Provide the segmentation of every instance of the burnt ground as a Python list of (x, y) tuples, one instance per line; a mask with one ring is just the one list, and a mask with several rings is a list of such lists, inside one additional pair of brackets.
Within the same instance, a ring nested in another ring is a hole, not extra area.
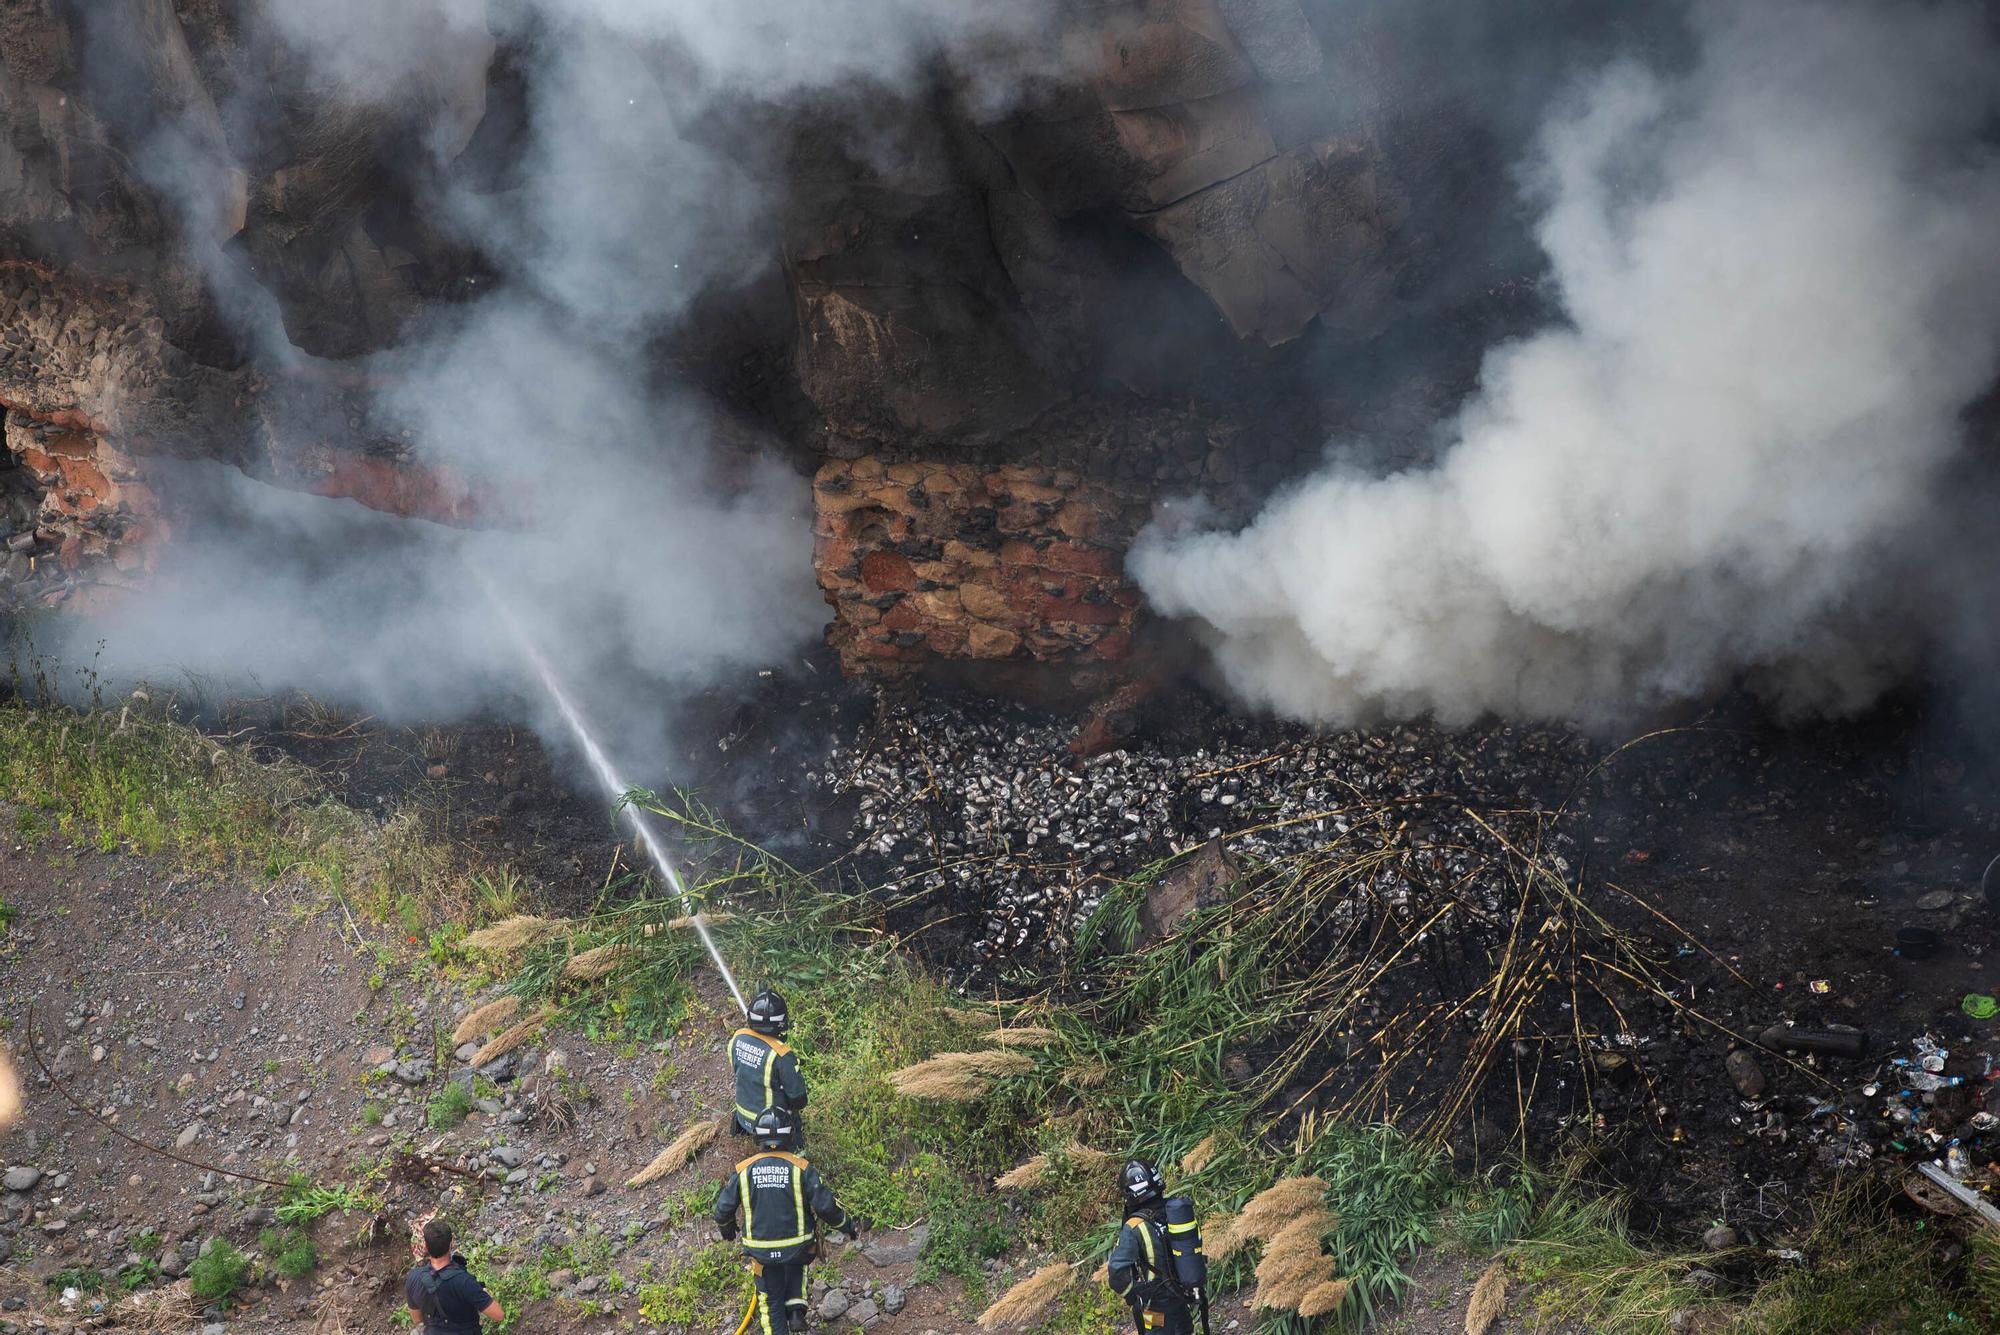
[[(1978, 1170), (1994, 1150), (1972, 1126), (1988, 1045), (2000, 1056), (1996, 1027), (1959, 1009), (1965, 994), (2000, 990), (2000, 919), (1978, 894), (1981, 871), (2000, 850), (2000, 766), (1971, 739), (1951, 732), (1920, 697), (1905, 697), (1860, 720), (1786, 727), (1741, 698), (1623, 747), (1562, 732), (1489, 728), (1473, 739), (1406, 729), (1349, 735), (1362, 770), (1403, 750), (1463, 748), (1455, 778), (1489, 804), (1560, 808), (1571, 858), (1597, 909), (1655, 960), (1672, 1000), (1634, 988), (1589, 1011), (1593, 1065), (1504, 1055), (1454, 1146), (1480, 1163), (1524, 1148), (1545, 1158), (1595, 1140), (1607, 1178), (1633, 1191), (1638, 1227), (1685, 1241), (1719, 1219), (1774, 1238), (1797, 1226), (1814, 1187), (1833, 1175), (1939, 1155), (1945, 1138), (1962, 1133)], [(1280, 758), (1322, 741), (1305, 728), (1237, 717), (1192, 690), (1157, 703), (1126, 755), (1079, 763), (1065, 748), (1072, 724), (1014, 709), (933, 696), (877, 698), (820, 673), (815, 681), (760, 680), (747, 700), (717, 692), (687, 712), (680, 749), (661, 766), (747, 832), (808, 869), (838, 860), (844, 875), (902, 882), (959, 848), (948, 827), (1005, 819), (960, 791), (990, 780), (981, 767), (1037, 769), (1111, 787), (1110, 802), (1129, 802), (1152, 786), (1165, 823), (1105, 853), (1042, 858), (1002, 832), (1013, 862), (935, 886), (898, 923), (939, 966), (964, 981), (1045, 976), (1071, 919), (1049, 911), (1018, 944), (995, 954), (992, 925), (1027, 881), (1106, 882), (1231, 821), (1206, 777), (1230, 757)], [(267, 743), (324, 771), (356, 802), (435, 801), (458, 836), (519, 861), (568, 907), (596, 899), (619, 852), (602, 804), (528, 733), (494, 721), (432, 732), (327, 723), (267, 729)], [(1869, 1037), (1861, 1060), (1753, 1053), (1768, 1089), (1746, 1099), (1723, 1066), (1727, 1054), (1777, 1022), (1861, 1027)], [(904, 823), (920, 836), (883, 854), (868, 842), (886, 826), (862, 808), (895, 793), (846, 778), (885, 763), (889, 790), (916, 769), (885, 754), (914, 744), (934, 784)], [(1947, 1073), (1974, 1077), (1935, 1106), (1903, 1100), (1916, 1122), (1894, 1120), (1900, 1057), (1925, 1033), (1952, 1052)], [(1892, 948), (1896, 928), (1934, 928), (1944, 943), (1933, 959), (1907, 959)], [(1265, 819), (1294, 793), (1276, 780), (1244, 798)], [(1398, 984), (1415, 994), (1428, 985), (1419, 971)]]

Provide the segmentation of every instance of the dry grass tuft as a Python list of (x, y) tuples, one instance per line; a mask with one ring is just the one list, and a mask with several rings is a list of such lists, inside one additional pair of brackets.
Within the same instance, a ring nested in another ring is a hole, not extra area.
[(1059, 1036), (1054, 1029), (1036, 1026), (1019, 1026), (1021, 1027), (996, 1029), (987, 1034), (988, 1041), (1004, 1047), (1045, 1047), (1055, 1042)]
[(1035, 1067), (1032, 1059), (1018, 1052), (988, 1050), (942, 1054), (891, 1073), (888, 1079), (897, 1092), (913, 1098), (961, 1102), (976, 1100), (990, 1090), (994, 1078), (1025, 1073)]
[(1470, 1296), (1464, 1324), (1465, 1335), (1485, 1335), (1502, 1314), (1506, 1304), (1507, 1277), (1502, 1263), (1496, 1261), (1482, 1273)]
[(490, 1033), (512, 1020), (520, 1008), (520, 999), (516, 997), (506, 997), (476, 1008), (463, 1017), (452, 1033), (452, 1043), (461, 1044)]
[(570, 920), (543, 918), (531, 915), (515, 915), (467, 935), (460, 944), (468, 950), (501, 955), (512, 954), (559, 934), (570, 926)]
[[(1047, 1153), (1038, 1153), (1020, 1165), (995, 1179), (993, 1184), (998, 1188), (1012, 1190), (1025, 1190), (1041, 1185), (1057, 1157)], [(1061, 1151), (1061, 1157), (1077, 1168), (1089, 1171), (1099, 1170), (1113, 1158), (1109, 1153), (1072, 1142)]]
[(1253, 1305), (1262, 1309), (1297, 1310), (1317, 1289), (1334, 1282), (1334, 1259), (1323, 1251), (1323, 1236), (1337, 1224), (1335, 1215), (1317, 1203), (1291, 1219), (1269, 1236), (1256, 1275), (1259, 1284)]
[(559, 977), (568, 981), (591, 981), (603, 978), (642, 953), (639, 947), (629, 944), (609, 944), (585, 951), (571, 957), (564, 966)]
[(1266, 1256), (1259, 1264), (1256, 1272), (1258, 1283), (1252, 1306), (1260, 1310), (1296, 1310), (1309, 1292), (1331, 1278), (1332, 1262), (1331, 1257), (1292, 1253), (1277, 1257)]
[[(701, 913), (700, 919), (703, 924), (711, 927), (729, 922), (735, 915), (725, 911)], [(682, 916), (670, 920), (665, 924), (666, 930), (684, 931), (692, 928), (697, 920), (692, 916)], [(650, 923), (645, 930), (647, 935), (653, 935), (653, 927)]]
[(1214, 1216), (1203, 1222), (1200, 1230), (1204, 1253), (1212, 1264), (1217, 1264), (1239, 1250), (1252, 1239), (1240, 1230), (1241, 1218), (1235, 1214)]
[(1060, 1262), (1043, 1268), (1011, 1288), (978, 1317), (978, 1324), (985, 1329), (1028, 1326), (1037, 1321), (1054, 1301), (1072, 1282), (1074, 1266)]
[(660, 1180), (682, 1168), (716, 1139), (726, 1126), (729, 1117), (725, 1115), (703, 1122), (695, 1123), (682, 1132), (643, 1169), (626, 1183), (627, 1188), (639, 1188)]
[(468, 1064), (474, 1067), (484, 1066), (528, 1042), (544, 1025), (548, 1017), (546, 1013), (538, 1013), (513, 1025), (481, 1047)]
[(974, 1030), (987, 1030), (997, 1028), (1003, 1023), (1001, 1017), (990, 1012), (945, 1006), (938, 1008), (938, 1014), (949, 1021)]
[(1350, 1289), (1350, 1282), (1346, 1280), (1331, 1280), (1317, 1286), (1304, 1295), (1297, 1309), (1301, 1316), (1309, 1318), (1325, 1315), (1334, 1311), (1344, 1302)]
[(1180, 1165), (1184, 1174), (1197, 1175), (1214, 1161), (1220, 1149), (1220, 1133), (1212, 1133), (1187, 1152), (1183, 1157)]
[(1039, 1186), (1044, 1180), (1049, 1162), (1049, 1155), (1038, 1153), (1018, 1166), (994, 1179), (994, 1186), (1004, 1190), (1026, 1190)]
[(1308, 1211), (1323, 1209), (1323, 1200), (1327, 1187), (1321, 1179), (1314, 1177), (1293, 1177), (1282, 1179), (1246, 1203), (1241, 1212), (1237, 1228), (1243, 1240), (1271, 1237)]

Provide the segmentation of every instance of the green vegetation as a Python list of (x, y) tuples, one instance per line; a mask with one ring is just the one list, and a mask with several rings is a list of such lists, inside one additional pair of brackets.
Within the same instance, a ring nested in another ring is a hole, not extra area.
[(274, 1214), (277, 1220), (284, 1225), (307, 1225), (329, 1214), (348, 1211), (373, 1211), (381, 1208), (382, 1202), (379, 1198), (344, 1184), (329, 1187), (316, 1185), (302, 1173), (292, 1173)]
[[(381, 820), (335, 801), (318, 775), (301, 765), (267, 759), (239, 741), (213, 738), (179, 720), (175, 705), (138, 694), (90, 713), (12, 703), (0, 707), (0, 799), (18, 806), (15, 835), (28, 841), (55, 835), (98, 848), (167, 856), (194, 869), (228, 870), (274, 881), (296, 873), (311, 890), (337, 897), (380, 923), (470, 922), (482, 904), (506, 903), (502, 888), (516, 883), (508, 870), (467, 868), (461, 855), (431, 836), (419, 812), (404, 809)], [(296, 696), (283, 706), (281, 724), (297, 732), (328, 726), (323, 705)], [(22, 698), (48, 699), (48, 682), (23, 683), (18, 663), (14, 677)]]
[(317, 1265), (319, 1260), (317, 1247), (310, 1235), (301, 1228), (290, 1227), (285, 1229), (265, 1228), (260, 1232), (259, 1245), (275, 1273), (286, 1278), (299, 1278), (311, 1272)]
[(128, 1240), (128, 1248), (134, 1253), (143, 1257), (150, 1257), (158, 1255), (162, 1246), (162, 1237), (157, 1231), (147, 1230), (132, 1235)]
[(461, 1081), (449, 1081), (425, 1105), (427, 1122), (432, 1130), (448, 1130), (462, 1123), (475, 1107), (472, 1093)]
[(193, 1297), (212, 1303), (227, 1303), (248, 1282), (253, 1268), (251, 1259), (223, 1238), (212, 1238), (188, 1271)]
[(95, 1294), (104, 1290), (106, 1281), (103, 1273), (95, 1268), (69, 1267), (53, 1273), (47, 1277), (46, 1284), (53, 1291), (59, 1293), (72, 1287), (82, 1294)]
[[(1328, 1119), (1280, 1120), (1267, 1099), (1301, 1072), (1366, 995), (1366, 979), (1299, 927), (1367, 871), (1329, 853), (1253, 870), (1233, 902), (1195, 912), (1167, 948), (1136, 949), (1136, 908), (1164, 863), (1109, 897), (1085, 933), (1093, 1001), (972, 1007), (925, 974), (884, 930), (882, 901), (818, 884), (730, 834), (693, 803), (639, 796), (703, 854), (695, 894), (739, 909), (718, 932), (746, 982), (783, 981), (815, 1088), (805, 1146), (851, 1208), (891, 1227), (926, 1219), (932, 1231), (918, 1277), (961, 1276), (970, 1302), (984, 1301), (985, 1262), (1017, 1249), (1093, 1266), (1108, 1246), (1117, 1215), (1103, 1155), (1150, 1154), (1211, 1213), (1226, 1213), (1281, 1176), (1317, 1175), (1338, 1221), (1326, 1241), (1352, 1291), (1333, 1318), (1266, 1317), (1266, 1331), (1357, 1328), (1406, 1286), (1405, 1266), (1420, 1248), (1442, 1244), (1505, 1260), (1530, 1319), (1615, 1334), (1666, 1335), (1679, 1313), (1696, 1312), (1705, 1335), (1871, 1329), (1941, 1332), (2000, 1328), (2000, 1246), (1979, 1236), (1957, 1262), (1920, 1221), (1887, 1211), (1883, 1186), (1856, 1182), (1823, 1203), (1795, 1262), (1761, 1254), (1730, 1271), (1761, 1283), (1731, 1296), (1689, 1281), (1710, 1258), (1657, 1251), (1627, 1235), (1618, 1201), (1573, 1172), (1460, 1179), (1426, 1141), (1371, 1122), (1383, 1117), (1433, 1132), (1455, 1107), (1405, 1108), (1389, 1076)], [(26, 806), (21, 834), (49, 833), (273, 877), (288, 874), (431, 943), (418, 967), (470, 968), (455, 950), (458, 932), (428, 926), (520, 909), (525, 891), (509, 872), (468, 873), (407, 813), (384, 822), (337, 807), (309, 773), (200, 735), (142, 701), (112, 714), (0, 707), (0, 799)], [(510, 962), (506, 988), (593, 1037), (637, 1050), (705, 1021), (693, 980), (708, 966), (675, 901), (607, 894), (620, 907), (589, 917)], [(737, 1251), (719, 1244), (637, 1284), (639, 1315), (660, 1326), (735, 1319), (748, 1286)], [(995, 1017), (1052, 1031), (1047, 1044), (1014, 1049), (1028, 1064), (962, 1101), (916, 1103), (893, 1090), (890, 1074), (939, 1053), (992, 1051), (985, 1031)], [(503, 1253), (475, 1253), (475, 1268), (510, 1311), (549, 1295), (555, 1270), (616, 1277), (602, 1234), (507, 1265)], [(333, 1211), (373, 1208), (363, 1192), (297, 1180), (287, 1189), (264, 1247), (277, 1273), (305, 1273), (314, 1258), (303, 1226)], [(1123, 1315), (1101, 1286), (1076, 1285), (1044, 1323), (1056, 1335), (1106, 1329)], [(197, 1297), (224, 1302), (249, 1280), (250, 1260), (220, 1240), (190, 1270)], [(583, 985), (559, 976), (570, 958), (603, 945), (629, 948), (609, 975)], [(470, 1107), (470, 1092), (451, 1084), (427, 1108), (433, 1126), (454, 1125)], [(678, 1222), (706, 1213), (713, 1184), (695, 1183), (668, 1200), (667, 1215)], [(1040, 1180), (1009, 1198), (990, 1182), (1034, 1154), (1043, 1156)], [(1263, 1053), (1254, 1085), (1230, 1077), (1224, 1058), (1247, 1048)], [(157, 1278), (151, 1249), (132, 1239), (147, 1264), (121, 1270), (116, 1283), (137, 1288)], [(1248, 1283), (1255, 1249), (1219, 1267), (1218, 1288)], [(63, 1271), (71, 1287), (106, 1283), (100, 1272)], [(1205, 1160), (1193, 1172), (1174, 1169), (1199, 1144)]]
[(126, 1292), (133, 1292), (157, 1282), (161, 1274), (158, 1262), (151, 1257), (144, 1257), (136, 1264), (129, 1264), (120, 1269), (117, 1276), (117, 1283), (120, 1289)]
[(636, 1291), (641, 1318), (653, 1324), (686, 1329), (726, 1315), (735, 1316), (748, 1301), (751, 1283), (739, 1249), (729, 1244), (715, 1243), (694, 1254), (688, 1261), (671, 1272), (665, 1279), (641, 1284)]

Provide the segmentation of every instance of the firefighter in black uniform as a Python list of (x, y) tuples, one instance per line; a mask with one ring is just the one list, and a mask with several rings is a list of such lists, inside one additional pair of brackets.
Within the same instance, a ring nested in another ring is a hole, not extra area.
[[(788, 1014), (783, 998), (768, 988), (759, 992), (748, 1007), (745, 1027), (735, 1031), (728, 1048), (735, 1090), (732, 1129), (736, 1134), (750, 1136), (757, 1116), (767, 1108), (777, 1108), (788, 1113), (791, 1124), (797, 1129), (799, 1112), (807, 1105), (807, 1091), (794, 1051), (782, 1040), (788, 1029)], [(787, 1148), (800, 1148), (797, 1139)]]
[(818, 1252), (815, 1218), (852, 1237), (870, 1228), (868, 1221), (845, 1212), (808, 1160), (788, 1151), (797, 1130), (788, 1111), (770, 1107), (757, 1116), (752, 1130), (760, 1152), (740, 1162), (720, 1187), (713, 1214), (724, 1240), (735, 1241), (739, 1233), (737, 1213), (742, 1210), (741, 1243), (752, 1262), (756, 1291), (755, 1304), (761, 1335), (806, 1330), (806, 1269)]
[(1130, 1305), (1138, 1331), (1170, 1335), (1192, 1335), (1194, 1328), (1190, 1299), (1175, 1279), (1165, 1215), (1165, 1184), (1155, 1165), (1135, 1158), (1121, 1169), (1120, 1182), (1127, 1216), (1108, 1261), (1109, 1283)]

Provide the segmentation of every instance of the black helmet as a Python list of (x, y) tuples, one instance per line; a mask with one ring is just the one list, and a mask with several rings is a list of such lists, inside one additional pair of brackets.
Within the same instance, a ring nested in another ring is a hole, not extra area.
[(782, 1036), (788, 1028), (788, 1012), (784, 999), (772, 989), (765, 988), (752, 999), (747, 1012), (747, 1023), (749, 1028), (758, 1033), (770, 1036)]
[(764, 1110), (757, 1116), (753, 1124), (752, 1134), (756, 1144), (762, 1149), (773, 1150), (788, 1148), (793, 1142), (796, 1134), (796, 1124), (790, 1112), (776, 1106)]
[(1159, 1171), (1151, 1162), (1141, 1159), (1127, 1161), (1120, 1174), (1120, 1186), (1127, 1205), (1136, 1208), (1149, 1205), (1164, 1195), (1164, 1181)]

